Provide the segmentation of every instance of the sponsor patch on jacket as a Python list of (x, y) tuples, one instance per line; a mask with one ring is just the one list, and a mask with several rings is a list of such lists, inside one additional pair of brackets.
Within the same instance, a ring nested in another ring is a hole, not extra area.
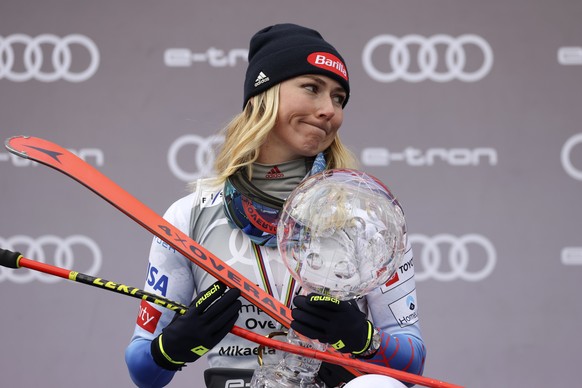
[(411, 279), (414, 275), (414, 270), (413, 259), (411, 259), (407, 262), (403, 263), (398, 267), (393, 275), (385, 284), (380, 287), (382, 293), (386, 293), (402, 284)]
[(140, 305), (139, 314), (137, 318), (137, 323), (140, 327), (149, 332), (153, 334), (154, 333), (162, 313), (156, 309), (149, 303), (147, 301), (143, 300)]
[(392, 313), (400, 326), (403, 327), (411, 325), (418, 321), (418, 310), (416, 294), (416, 290), (415, 289), (396, 301), (389, 305), (389, 307)]

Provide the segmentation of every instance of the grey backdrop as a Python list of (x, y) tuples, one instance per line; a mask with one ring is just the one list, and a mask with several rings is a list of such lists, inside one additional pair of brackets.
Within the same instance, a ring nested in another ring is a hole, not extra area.
[[(1, 0), (0, 5), (0, 133), (3, 139), (16, 135), (40, 136), (72, 149), (160, 214), (186, 191), (186, 182), (209, 170), (212, 136), (240, 109), (245, 62), (243, 58), (251, 34), (266, 25), (288, 21), (315, 27), (340, 50), (348, 63), (353, 91), (340, 135), (362, 161), (362, 169), (383, 179), (404, 204), (414, 248), (421, 324), (428, 351), (425, 375), (471, 387), (579, 387), (582, 254), (582, 4), (581, 0), (401, 1), (344, 0), (276, 1), (135, 1)], [(1, 346), (0, 385), (4, 387), (131, 387), (123, 357), (137, 314), (139, 301), (23, 270), (18, 272), (0, 269), (0, 340)], [(138, 287), (143, 285), (151, 236), (128, 218), (77, 183), (45, 167), (15, 158), (0, 150), (1, 200), (0, 246), (21, 251), (30, 257)], [(200, 387), (203, 360), (176, 376), (172, 387)]]

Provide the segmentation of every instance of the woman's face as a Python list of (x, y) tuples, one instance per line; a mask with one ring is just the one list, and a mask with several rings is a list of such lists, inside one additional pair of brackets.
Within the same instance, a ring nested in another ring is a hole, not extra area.
[(346, 97), (346, 92), (337, 81), (322, 75), (303, 75), (280, 83), (280, 101), (276, 124), (269, 134), (267, 140), (261, 148), (259, 160), (260, 163), (279, 163), (304, 157), (314, 156), (328, 148), (332, 143), (343, 120), (343, 103)]

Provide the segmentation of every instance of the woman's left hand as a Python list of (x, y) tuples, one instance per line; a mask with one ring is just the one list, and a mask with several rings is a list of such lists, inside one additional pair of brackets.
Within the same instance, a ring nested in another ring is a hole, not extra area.
[(341, 301), (335, 298), (312, 293), (306, 296), (298, 295), (293, 300), (295, 307), (292, 311), (293, 320), (290, 325), (292, 329), (310, 338), (315, 339), (323, 343), (331, 344), (334, 348), (343, 353), (361, 353), (367, 350), (371, 341), (368, 337), (370, 324), (365, 314), (360, 311), (355, 300)]

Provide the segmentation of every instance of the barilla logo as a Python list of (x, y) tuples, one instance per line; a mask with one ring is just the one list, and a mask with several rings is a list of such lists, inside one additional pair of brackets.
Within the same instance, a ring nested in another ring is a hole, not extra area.
[(214, 285), (214, 286), (203, 295), (199, 298), (195, 305), (195, 307), (197, 307), (219, 290), (220, 290), (220, 286), (217, 284)]
[(309, 63), (315, 66), (332, 72), (340, 76), (346, 80), (348, 80), (348, 75), (345, 66), (341, 60), (335, 56), (329, 53), (321, 52), (314, 52), (309, 55), (307, 59)]
[(266, 179), (279, 179), (284, 177), (284, 174), (279, 170), (278, 166), (274, 166), (265, 176)]

